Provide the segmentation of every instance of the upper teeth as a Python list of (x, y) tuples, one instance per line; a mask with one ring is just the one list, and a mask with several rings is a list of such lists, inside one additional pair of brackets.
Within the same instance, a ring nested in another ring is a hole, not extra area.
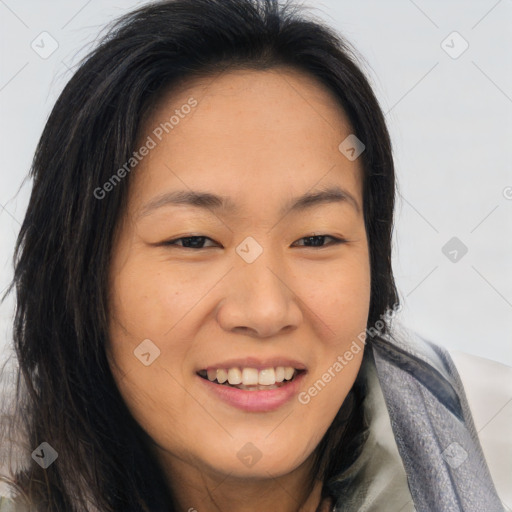
[(277, 382), (282, 382), (285, 380), (291, 380), (295, 373), (294, 367), (284, 367), (280, 366), (275, 368), (269, 367), (259, 371), (254, 368), (241, 368), (235, 367), (227, 369), (207, 369), (207, 378), (211, 381), (216, 380), (221, 384), (227, 381), (232, 385), (273, 385)]

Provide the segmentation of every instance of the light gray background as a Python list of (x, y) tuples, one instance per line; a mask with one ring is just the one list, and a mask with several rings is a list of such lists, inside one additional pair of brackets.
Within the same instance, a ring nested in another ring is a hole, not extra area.
[[(434, 1), (409, 0), (377, 1), (308, 1), (314, 12), (346, 36), (357, 47), (386, 116), (393, 141), (400, 191), (396, 222), (394, 268), (404, 308), (399, 318), (422, 335), (442, 345), (512, 365), (512, 169), (510, 147), (512, 136), (512, 0)], [(146, 3), (126, 0), (61, 0), (50, 2), (31, 0), (0, 0), (1, 55), (0, 96), (1, 131), (0, 136), (0, 291), (6, 287), (12, 275), (12, 253), (16, 235), (25, 212), (30, 190), (30, 180), (22, 186), (38, 139), (55, 100), (72, 73), (72, 69), (105, 24), (135, 6)], [(12, 296), (0, 309), (0, 350), (9, 338), (13, 306)], [(454, 236), (466, 245), (469, 251), (455, 263), (443, 254), (442, 247)], [(50, 50), (51, 38), (40, 33), (47, 31), (59, 47), (45, 60), (31, 47), (31, 43)], [(457, 58), (452, 58), (441, 46), (443, 40), (452, 54), (462, 48), (463, 41), (449, 35), (456, 30), (470, 46)]]

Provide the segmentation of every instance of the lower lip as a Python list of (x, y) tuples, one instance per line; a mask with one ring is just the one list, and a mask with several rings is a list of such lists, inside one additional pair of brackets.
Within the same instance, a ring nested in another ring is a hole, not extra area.
[(276, 410), (288, 402), (297, 394), (303, 378), (306, 372), (296, 375), (294, 379), (281, 387), (269, 390), (260, 390), (254, 391), (244, 390), (224, 385), (217, 384), (210, 381), (199, 376), (198, 377), (205, 385), (207, 390), (226, 403), (244, 411), (251, 412), (268, 412)]

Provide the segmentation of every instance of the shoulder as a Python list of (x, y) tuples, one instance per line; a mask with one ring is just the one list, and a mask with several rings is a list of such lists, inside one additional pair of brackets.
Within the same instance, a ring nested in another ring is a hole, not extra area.
[(5, 385), (5, 375), (3, 372), (0, 377), (0, 512), (28, 512), (29, 508), (26, 496), (22, 489), (17, 485), (15, 474), (19, 469), (23, 469), (26, 465), (26, 455), (28, 451), (28, 447), (19, 424), (16, 420), (12, 407), (13, 403), (13, 396), (12, 389)]
[(28, 512), (30, 509), (26, 500), (20, 497), (19, 490), (14, 482), (6, 476), (0, 475), (0, 512)]
[(504, 503), (512, 505), (512, 490), (509, 479), (512, 474), (512, 437), (510, 433), (510, 426), (512, 422), (512, 367), (484, 358), (457, 351), (448, 351), (460, 376), (482, 448), (494, 482), (499, 495)]

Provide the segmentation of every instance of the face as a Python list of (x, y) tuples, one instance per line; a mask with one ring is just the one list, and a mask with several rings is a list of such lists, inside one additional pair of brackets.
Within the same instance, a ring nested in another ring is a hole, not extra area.
[(297, 71), (283, 68), (264, 71), (233, 71), (190, 82), (164, 97), (146, 122), (140, 141), (139, 162), (131, 171), (129, 200), (116, 237), (110, 271), (110, 327), (109, 362), (121, 393), (136, 420), (154, 441), (157, 452), (173, 468), (183, 464), (206, 473), (252, 478), (285, 475), (307, 463), (354, 383), (364, 354), (358, 337), (366, 328), (370, 297), (370, 266), (362, 206), (362, 167), (359, 159), (351, 161), (337, 147), (352, 132), (348, 120), (330, 92), (312, 78)]

